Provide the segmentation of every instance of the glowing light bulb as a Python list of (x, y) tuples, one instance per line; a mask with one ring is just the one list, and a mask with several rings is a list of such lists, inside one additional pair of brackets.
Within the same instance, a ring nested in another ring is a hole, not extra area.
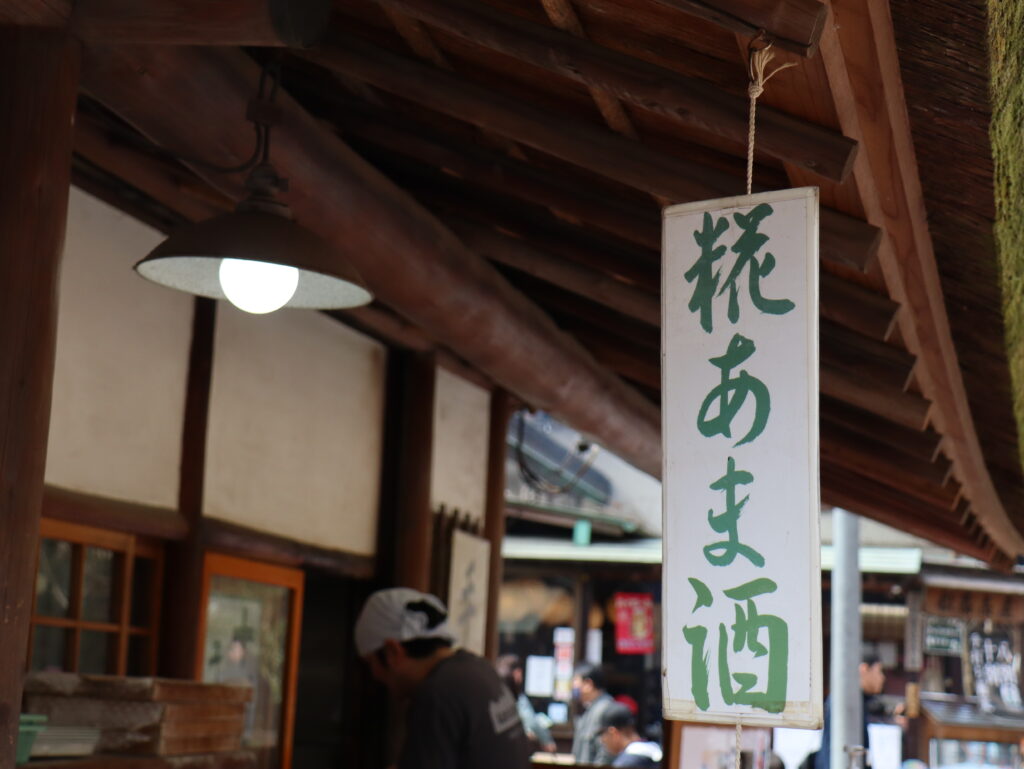
[(219, 269), (219, 281), (224, 294), (233, 305), (244, 311), (255, 314), (265, 314), (281, 308), (292, 298), (298, 285), (299, 271), (294, 267), (257, 261), (225, 258), (221, 262)]

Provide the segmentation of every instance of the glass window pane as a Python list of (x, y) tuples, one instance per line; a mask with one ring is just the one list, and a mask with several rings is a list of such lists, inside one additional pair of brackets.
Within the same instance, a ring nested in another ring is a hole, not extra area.
[(42, 539), (40, 547), (36, 588), (37, 600), (36, 611), (39, 615), (58, 617), (67, 617), (69, 613), (72, 546), (67, 542), (49, 539)]
[(116, 648), (116, 635), (112, 633), (83, 630), (81, 634), (79, 665), (78, 672), (88, 674), (103, 674), (116, 672), (114, 662), (114, 652)]
[(127, 667), (127, 676), (146, 676), (152, 674), (150, 652), (151, 641), (149, 636), (139, 635), (130, 635), (129, 640)]
[(83, 590), (83, 618), (88, 621), (103, 622), (113, 621), (112, 613), (115, 603), (112, 599), (115, 582), (114, 578), (115, 556), (114, 552), (105, 548), (87, 547), (85, 551), (85, 566)]
[(209, 682), (246, 683), (253, 687), (254, 697), (247, 705), (242, 744), (257, 750), (260, 768), (280, 765), (280, 734), (284, 691), (291, 592), (285, 587), (265, 584), (234, 578), (214, 576), (211, 581), (207, 615), (203, 680)]
[(151, 598), (153, 583), (156, 567), (154, 559), (135, 557), (134, 562), (131, 601), (131, 626), (144, 627), (148, 626), (152, 619)]
[(39, 625), (34, 625), (33, 632), (31, 670), (43, 671), (58, 671), (65, 670), (65, 653), (68, 643), (68, 630), (61, 628)]

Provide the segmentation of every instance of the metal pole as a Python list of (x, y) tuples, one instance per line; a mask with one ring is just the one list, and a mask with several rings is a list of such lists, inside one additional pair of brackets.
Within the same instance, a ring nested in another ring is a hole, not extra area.
[(831, 579), (831, 659), (830, 668), (831, 738), (830, 769), (845, 769), (850, 763), (852, 749), (858, 746), (863, 747), (862, 700), (858, 668), (861, 661), (861, 620), (860, 616), (861, 582), (858, 558), (859, 542), (859, 517), (837, 507), (833, 511), (833, 548), (835, 556)]

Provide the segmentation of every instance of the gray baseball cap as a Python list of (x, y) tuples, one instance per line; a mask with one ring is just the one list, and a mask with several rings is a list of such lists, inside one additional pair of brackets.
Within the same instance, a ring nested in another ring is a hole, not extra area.
[(401, 642), (419, 639), (438, 638), (453, 642), (455, 638), (447, 621), (447, 610), (443, 602), (434, 595), (408, 588), (392, 588), (378, 591), (371, 595), (363, 607), (355, 626), (354, 636), (358, 655), (363, 657), (380, 649), (389, 638)]

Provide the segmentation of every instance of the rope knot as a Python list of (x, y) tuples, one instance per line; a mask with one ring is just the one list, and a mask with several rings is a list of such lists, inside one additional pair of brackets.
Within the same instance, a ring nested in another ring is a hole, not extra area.
[(748, 131), (746, 192), (749, 196), (752, 190), (753, 168), (756, 124), (755, 119), (757, 98), (763, 94), (766, 84), (775, 74), (789, 67), (796, 66), (796, 62), (787, 62), (766, 73), (767, 67), (774, 56), (771, 43), (762, 32), (756, 39), (750, 42), (749, 51), (748, 71), (750, 79), (748, 87), (749, 107), (749, 127)]

